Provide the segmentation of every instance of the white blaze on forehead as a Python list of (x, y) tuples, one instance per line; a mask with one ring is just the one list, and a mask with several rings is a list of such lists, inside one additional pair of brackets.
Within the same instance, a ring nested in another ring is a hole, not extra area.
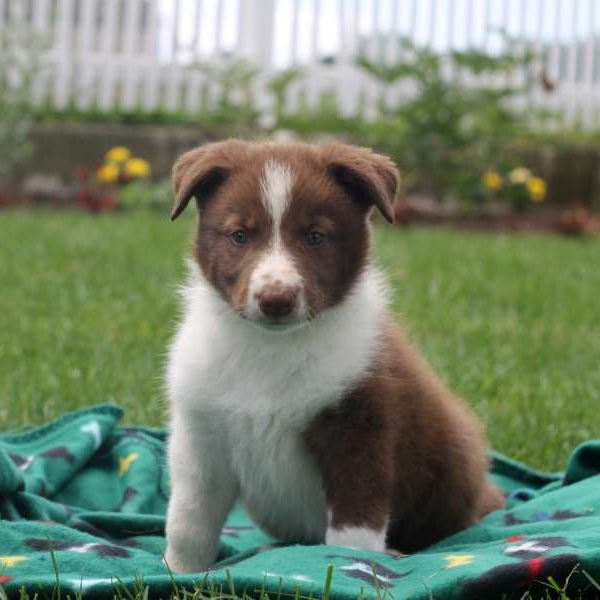
[(291, 168), (281, 163), (270, 160), (265, 163), (264, 174), (260, 181), (261, 199), (266, 210), (273, 222), (275, 235), (278, 235), (282, 219), (285, 212), (291, 201), (291, 192), (293, 180)]
[(251, 317), (260, 315), (258, 303), (258, 298), (262, 290), (271, 285), (280, 285), (287, 287), (297, 288), (299, 292), (294, 312), (297, 317), (304, 315), (306, 310), (306, 303), (302, 286), (302, 278), (290, 254), (285, 247), (282, 239), (281, 228), (283, 217), (291, 201), (291, 193), (293, 181), (293, 174), (289, 166), (273, 160), (265, 162), (264, 173), (260, 181), (261, 200), (271, 222), (271, 233), (268, 248), (255, 267), (250, 279), (246, 309), (246, 314)]

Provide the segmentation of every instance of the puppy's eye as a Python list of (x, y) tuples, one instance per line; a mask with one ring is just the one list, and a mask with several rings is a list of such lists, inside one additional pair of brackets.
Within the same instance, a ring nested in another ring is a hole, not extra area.
[(311, 230), (308, 234), (306, 240), (308, 245), (314, 247), (318, 247), (323, 245), (327, 239), (325, 234), (317, 230)]
[(247, 232), (243, 230), (237, 230), (230, 234), (230, 239), (234, 244), (239, 246), (247, 244), (250, 240), (249, 236)]

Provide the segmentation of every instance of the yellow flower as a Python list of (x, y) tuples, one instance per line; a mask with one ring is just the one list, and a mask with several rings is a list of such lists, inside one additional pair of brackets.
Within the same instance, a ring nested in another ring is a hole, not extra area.
[(144, 177), (150, 175), (150, 165), (146, 160), (138, 158), (132, 158), (125, 163), (125, 173), (130, 177), (136, 178), (137, 177)]
[(108, 151), (106, 155), (106, 160), (110, 162), (122, 163), (126, 161), (130, 158), (131, 154), (130, 150), (128, 148), (121, 146), (117, 146)]
[(502, 178), (497, 172), (493, 171), (487, 171), (483, 176), (482, 181), (485, 187), (493, 191), (498, 191), (502, 189), (503, 183)]
[(111, 163), (102, 165), (98, 170), (97, 175), (99, 180), (104, 183), (112, 183), (118, 180), (119, 174), (119, 168), (115, 165)]
[(534, 202), (542, 202), (545, 198), (547, 190), (547, 183), (542, 179), (538, 177), (533, 177), (527, 181), (526, 186), (531, 199)]
[(522, 167), (516, 168), (511, 171), (508, 176), (511, 183), (518, 184), (524, 184), (530, 179), (532, 175), (529, 169)]

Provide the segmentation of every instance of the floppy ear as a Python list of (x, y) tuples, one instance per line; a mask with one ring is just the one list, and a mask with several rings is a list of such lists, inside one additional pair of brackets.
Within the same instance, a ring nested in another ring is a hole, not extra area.
[(199, 205), (206, 200), (225, 182), (231, 171), (233, 163), (232, 154), (241, 150), (243, 146), (243, 142), (232, 140), (224, 142), (214, 143), (201, 146), (182, 155), (175, 163), (172, 174), (175, 193), (175, 201), (170, 220), (175, 220), (185, 209), (192, 197), (196, 198)]
[(328, 172), (358, 203), (368, 207), (375, 205), (388, 222), (393, 223), (394, 219), (393, 205), (399, 184), (399, 174), (392, 160), (386, 156), (374, 153), (370, 149), (342, 144), (331, 144), (323, 148), (322, 152), (326, 162)]

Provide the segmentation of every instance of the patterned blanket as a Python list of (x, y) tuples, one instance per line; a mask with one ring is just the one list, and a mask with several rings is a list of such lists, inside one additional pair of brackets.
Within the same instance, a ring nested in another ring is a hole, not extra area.
[(332, 546), (282, 546), (256, 528), (240, 507), (231, 514), (222, 533), (220, 560), (212, 571), (188, 576), (171, 575), (161, 560), (165, 548), (164, 517), (168, 494), (164, 432), (140, 427), (118, 427), (123, 412), (116, 406), (103, 405), (66, 414), (44, 426), (25, 433), (0, 434), (0, 584), (10, 598), (23, 586), (32, 592), (52, 593), (59, 583), (62, 593), (82, 592), (84, 597), (103, 596), (122, 586), (138, 590), (146, 584), (153, 596), (165, 596), (176, 587), (215, 586), (258, 594), (262, 590), (283, 595), (299, 593), (303, 596), (328, 594), (335, 599), (380, 596), (387, 591), (395, 598), (492, 598), (507, 592), (521, 593), (551, 577), (562, 583), (572, 571), (569, 588), (600, 596), (600, 535), (600, 441), (587, 442), (574, 451), (564, 474), (543, 474), (495, 454), (491, 476), (508, 495), (505, 509), (489, 515), (482, 523), (449, 538), (423, 552), (398, 559), (390, 555)]

